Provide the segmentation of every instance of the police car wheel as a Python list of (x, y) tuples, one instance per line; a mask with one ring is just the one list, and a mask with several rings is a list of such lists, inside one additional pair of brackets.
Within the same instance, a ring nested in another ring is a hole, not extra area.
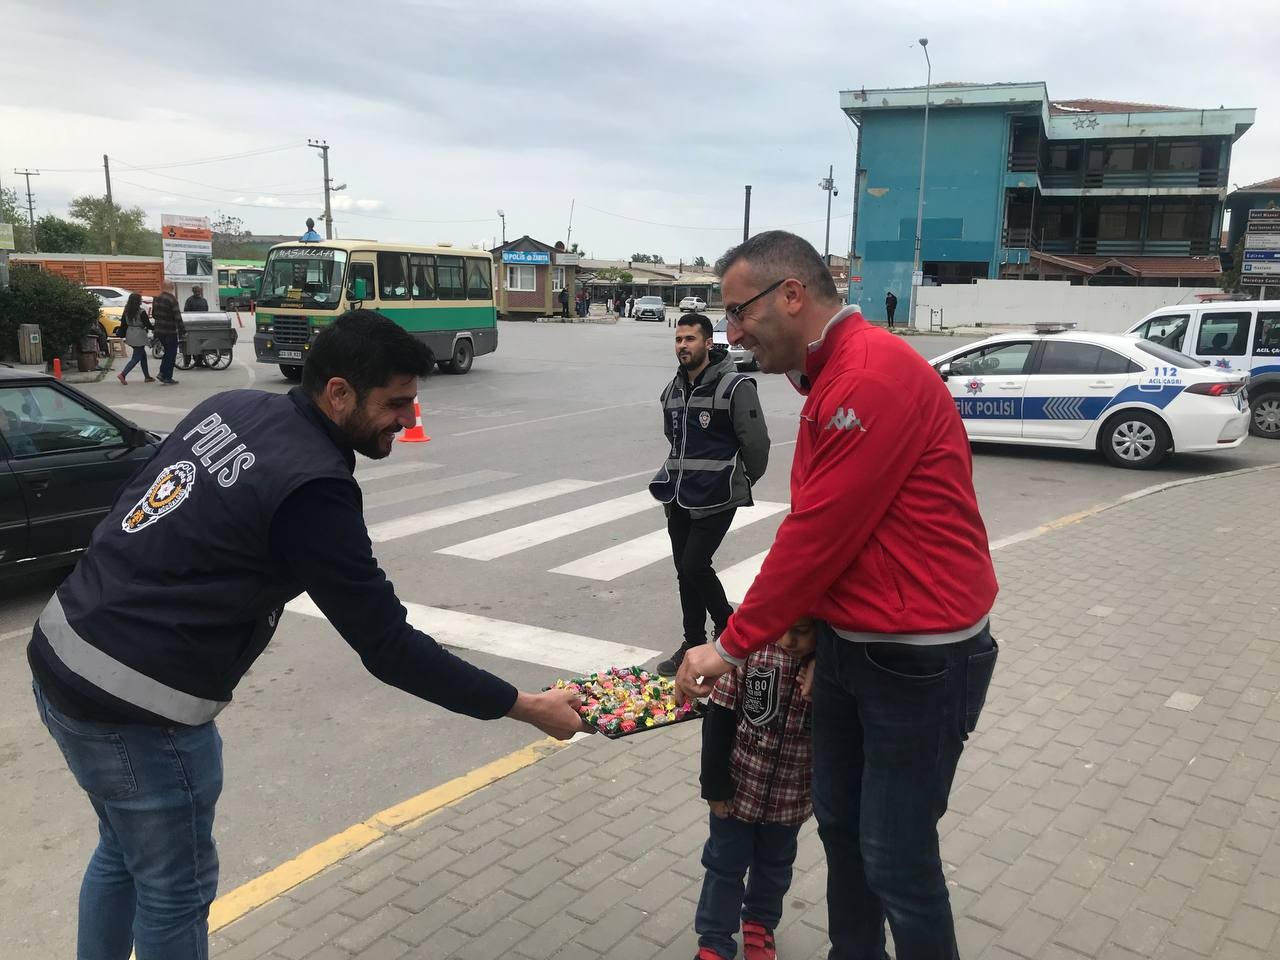
[(1253, 398), (1251, 404), (1250, 433), (1259, 437), (1273, 439), (1280, 439), (1280, 392), (1275, 391), (1261, 394)]
[(1168, 453), (1171, 442), (1167, 427), (1157, 416), (1141, 411), (1133, 410), (1120, 413), (1105, 424), (1100, 436), (1100, 444), (1103, 454), (1112, 465), (1133, 469), (1148, 469), (1154, 467), (1164, 460)]

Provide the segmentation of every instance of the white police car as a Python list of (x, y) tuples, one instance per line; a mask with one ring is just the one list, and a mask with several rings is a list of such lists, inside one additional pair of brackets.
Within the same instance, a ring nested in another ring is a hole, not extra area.
[(1112, 465), (1136, 469), (1154, 467), (1172, 452), (1199, 452), (1237, 448), (1248, 434), (1249, 418), (1244, 373), (1214, 369), (1169, 347), (1128, 336), (1079, 332), (1062, 325), (1038, 324), (1034, 331), (1003, 334), (952, 351), (930, 361), (946, 382), (971, 440), (1100, 450)]

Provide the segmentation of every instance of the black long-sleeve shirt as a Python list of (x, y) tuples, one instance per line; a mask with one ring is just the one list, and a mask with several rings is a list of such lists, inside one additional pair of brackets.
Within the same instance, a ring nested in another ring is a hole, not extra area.
[[(508, 682), (451, 654), (429, 636), (408, 625), (406, 611), (372, 553), (358, 488), (339, 479), (316, 479), (294, 490), (277, 509), (268, 532), (269, 547), (280, 567), (280, 573), (305, 591), (359, 656), (370, 673), (382, 681), (452, 711), (482, 719), (494, 719), (506, 715), (516, 702), (517, 690)], [(84, 697), (62, 682), (32, 645), (28, 650), (29, 663), (47, 697), (60, 712), (80, 719), (107, 722), (138, 722)], [(306, 416), (324, 430), (354, 464), (354, 455), (341, 430), (295, 388), (295, 401)]]

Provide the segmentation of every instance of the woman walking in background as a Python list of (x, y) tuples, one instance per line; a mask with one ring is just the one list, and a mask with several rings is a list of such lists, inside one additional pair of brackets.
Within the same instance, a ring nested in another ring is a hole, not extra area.
[(141, 364), (145, 382), (149, 383), (154, 382), (154, 378), (150, 376), (146, 353), (149, 332), (152, 328), (146, 313), (141, 306), (141, 294), (135, 292), (130, 294), (123, 313), (122, 322), (125, 327), (124, 337), (126, 344), (133, 349), (133, 356), (117, 377), (122, 385), (127, 384), (126, 376), (136, 365)]

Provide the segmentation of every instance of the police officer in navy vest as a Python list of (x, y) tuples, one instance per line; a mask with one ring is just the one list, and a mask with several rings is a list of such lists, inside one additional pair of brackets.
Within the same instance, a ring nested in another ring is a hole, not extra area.
[(222, 783), (221, 740), (213, 721), (271, 638), (287, 603), (305, 590), (378, 679), (452, 711), (487, 720), (511, 716), (563, 740), (583, 729), (570, 697), (562, 690), (530, 695), (453, 655), (407, 623), (405, 610), (372, 554), (353, 471), (356, 451), (376, 460), (389, 455), (397, 431), (413, 425), (417, 379), (430, 368), (429, 350), (400, 327), (371, 311), (357, 310), (339, 317), (317, 337), (305, 363), (302, 386), (285, 395), (238, 389), (199, 403), (123, 490), (78, 565), (40, 614), (28, 651), (39, 712), (98, 816), (99, 841), (85, 874), (80, 897), (79, 960), (126, 958), (133, 947), (138, 960), (207, 958), (207, 918), (219, 875), (211, 824)]
[(671, 445), (668, 457), (649, 487), (654, 497), (665, 505), (683, 616), (683, 642), (676, 652), (657, 666), (661, 675), (674, 676), (688, 648), (707, 642), (706, 623), (709, 615), (717, 638), (733, 611), (712, 565), (713, 556), (729, 528), (738, 507), (752, 504), (751, 487), (764, 475), (768, 462), (770, 440), (753, 379), (737, 373), (726, 347), (714, 345), (711, 321), (697, 313), (682, 315), (676, 327), (675, 350), (680, 368), (661, 396), (664, 431)]

